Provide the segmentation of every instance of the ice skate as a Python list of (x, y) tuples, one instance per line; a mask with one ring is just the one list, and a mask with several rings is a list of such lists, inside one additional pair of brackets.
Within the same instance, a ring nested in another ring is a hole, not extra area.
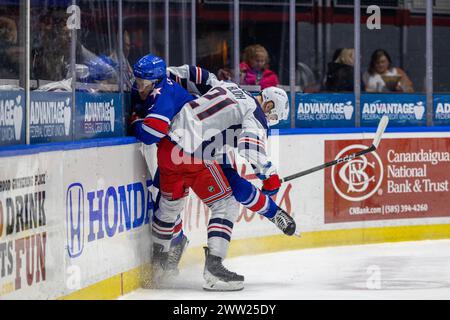
[(189, 243), (189, 241), (187, 237), (183, 234), (182, 240), (176, 245), (172, 246), (169, 251), (168, 255), (167, 264), (167, 268), (166, 268), (168, 277), (169, 276), (176, 276), (180, 273), (179, 272), (178, 266), (182, 256), (187, 247)]
[(283, 233), (289, 236), (295, 235), (296, 231), (296, 224), (293, 218), (289, 215), (283, 209), (279, 208), (276, 213), (272, 218), (268, 219), (275, 224)]
[(161, 284), (164, 279), (166, 273), (168, 260), (168, 252), (163, 252), (163, 246), (155, 243), (153, 246), (152, 259), (151, 263), (152, 273), (152, 277), (151, 284), (153, 288), (158, 288)]
[(211, 255), (208, 247), (204, 247), (205, 251), (206, 261), (205, 260), (204, 275), (205, 283), (202, 288), (207, 291), (238, 291), (244, 288), (243, 282), (245, 277), (230, 271), (223, 266), (222, 262), (222, 258), (217, 256)]

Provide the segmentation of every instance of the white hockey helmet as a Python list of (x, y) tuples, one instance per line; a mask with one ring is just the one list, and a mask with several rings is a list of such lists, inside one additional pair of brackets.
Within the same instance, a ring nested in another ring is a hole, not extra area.
[(268, 101), (273, 101), (274, 107), (268, 114), (268, 118), (270, 126), (278, 124), (280, 120), (287, 120), (289, 115), (289, 102), (287, 94), (283, 89), (276, 87), (272, 86), (264, 89), (261, 93), (263, 104)]

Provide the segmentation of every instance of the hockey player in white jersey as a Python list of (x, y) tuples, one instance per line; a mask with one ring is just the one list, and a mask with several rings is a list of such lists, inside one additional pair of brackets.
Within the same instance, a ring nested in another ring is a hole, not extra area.
[[(274, 87), (263, 90), (259, 96), (255, 97), (232, 82), (220, 82), (218, 86), (211, 89), (208, 93), (197, 99), (187, 103), (190, 107), (185, 106), (173, 119), (169, 137), (187, 153), (198, 155), (199, 152), (204, 160), (208, 153), (205, 149), (216, 151), (222, 146), (216, 140), (225, 133), (229, 137), (238, 136), (239, 140), (244, 140), (256, 148), (241, 148), (239, 152), (253, 165), (257, 175), (269, 176), (277, 171), (265, 151), (267, 138), (268, 120), (277, 120), (280, 115), (285, 115), (289, 109), (287, 95), (282, 89)], [(234, 147), (234, 141), (226, 136), (222, 141), (222, 145), (229, 145)], [(270, 96), (271, 101), (264, 101), (264, 96)], [(214, 144), (213, 148), (204, 146)], [(210, 141), (214, 137), (214, 141)]]
[[(237, 202), (231, 197), (231, 189), (218, 163), (213, 160), (226, 144), (235, 145), (237, 129), (237, 140), (240, 154), (252, 164), (258, 177), (266, 177), (265, 186), (271, 190), (271, 184), (278, 188), (279, 180), (276, 170), (266, 153), (267, 127), (267, 118), (277, 121), (281, 117), (287, 117), (288, 101), (286, 93), (281, 89), (272, 87), (264, 90), (256, 99), (233, 83), (222, 82), (202, 97), (186, 104), (173, 120), (169, 136), (161, 140), (158, 150), (158, 164), (161, 176), (160, 186), (162, 195), (161, 203), (154, 220), (156, 229), (163, 235), (165, 231), (169, 234), (184, 204), (183, 198), (187, 193), (189, 187), (209, 206), (212, 212), (208, 227), (208, 246), (205, 250), (206, 258), (204, 273), (206, 290), (239, 290), (243, 288), (243, 277), (226, 269), (222, 263), (227, 253), (233, 226), (238, 213)], [(281, 209), (267, 217), (288, 235), (295, 233), (295, 221)], [(251, 195), (251, 203), (247, 203), (253, 211), (259, 211), (263, 214), (269, 211), (269, 202), (266, 197)], [(153, 239), (167, 251), (171, 241), (161, 236)], [(224, 133), (232, 138), (217, 143)]]
[[(157, 79), (163, 83), (163, 76), (167, 76), (167, 81), (171, 80), (173, 84), (178, 83), (192, 95), (188, 101), (184, 100), (185, 95), (181, 94), (179, 90), (172, 90), (168, 87), (163, 90), (158, 85), (154, 90), (154, 94), (149, 92), (146, 101), (141, 101), (142, 97), (138, 87), (133, 86), (134, 115), (140, 114), (148, 128), (136, 136), (146, 144), (151, 144), (161, 139), (148, 132), (168, 132), (163, 128), (167, 127), (161, 119), (172, 119), (185, 103), (209, 91), (218, 81), (215, 75), (200, 67), (187, 65), (166, 68), (160, 65), (165, 63), (160, 58), (148, 55), (139, 60), (135, 67), (136, 79), (144, 78)], [(279, 188), (279, 178), (275, 175), (268, 176), (258, 175), (263, 182), (262, 190), (257, 189), (254, 185), (239, 175), (235, 168), (227, 163), (221, 163), (220, 166), (231, 187), (234, 198), (251, 211), (256, 212), (265, 216), (279, 227), (285, 234), (290, 235), (290, 229), (284, 226), (282, 217), (285, 213), (275, 203), (269, 196), (275, 194)], [(153, 220), (152, 225), (153, 236), (163, 239), (171, 238), (168, 229), (172, 229), (172, 238), (171, 245), (168, 255), (161, 251), (161, 246), (154, 242), (152, 247), (153, 285), (158, 286), (163, 277), (178, 274), (178, 264), (189, 241), (183, 231), (181, 215), (174, 224), (159, 224)], [(154, 186), (159, 189), (159, 175), (156, 170), (154, 181)], [(160, 192), (155, 202), (155, 212), (158, 212)], [(144, 156), (152, 156), (148, 150), (144, 152)], [(148, 164), (157, 162), (149, 159)], [(210, 232), (209, 237), (218, 232)], [(241, 145), (249, 144), (243, 140)]]

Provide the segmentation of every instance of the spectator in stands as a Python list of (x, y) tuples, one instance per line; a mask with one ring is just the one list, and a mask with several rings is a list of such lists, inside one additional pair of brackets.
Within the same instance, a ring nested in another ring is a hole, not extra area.
[[(127, 91), (131, 91), (132, 85), (134, 81), (133, 71), (128, 59), (131, 47), (131, 41), (129, 32), (126, 29), (123, 33), (123, 54), (121, 55), (122, 63), (122, 75), (124, 90)], [(117, 73), (119, 73), (119, 57), (118, 50), (113, 50), (109, 57), (117, 66)]]
[(258, 44), (254, 44), (256, 45), (251, 45), (245, 48), (243, 55), (243, 60), (240, 64), (240, 84), (251, 85), (259, 85), (261, 88), (261, 90), (271, 86), (275, 86), (279, 84), (279, 79), (275, 72), (269, 69), (269, 56), (267, 50), (262, 46)]
[(71, 43), (70, 32), (66, 25), (67, 14), (63, 11), (59, 10), (53, 10), (39, 17), (39, 20), (32, 33), (32, 51), (31, 55), (32, 79), (38, 80), (55, 81), (60, 81), (66, 78), (68, 66), (70, 65)]
[(364, 73), (363, 78), (365, 86), (367, 92), (414, 92), (413, 84), (407, 74), (400, 68), (392, 66), (392, 59), (386, 51), (382, 49), (377, 49), (372, 55), (370, 65), (368, 71)]
[(338, 48), (338, 50), (337, 48), (333, 54), (332, 61), (336, 61), (339, 57), (343, 49), (344, 48)]
[[(36, 32), (32, 33), (33, 37), (32, 64), (32, 78), (38, 80), (38, 90), (45, 91), (71, 91), (71, 81), (73, 74), (71, 68), (71, 47), (72, 43), (71, 32), (67, 27), (67, 15), (65, 11), (57, 10), (53, 10), (39, 17), (38, 25), (36, 27)], [(96, 54), (85, 47), (81, 42), (80, 37), (77, 37), (75, 52), (77, 90), (94, 92), (105, 91), (117, 91), (119, 68), (119, 59), (116, 50), (109, 52), (96, 47), (98, 43), (93, 44), (94, 50), (97, 48), (100, 53)], [(125, 33), (124, 46), (123, 65), (124, 71), (127, 67), (131, 68), (127, 62), (126, 56), (129, 52), (130, 44), (128, 33)], [(130, 84), (130, 80), (124, 79), (124, 85)], [(126, 75), (130, 76), (129, 72)]]
[(12, 18), (1, 16), (0, 19), (0, 78), (7, 79), (18, 79), (19, 75), (19, 60), (22, 55), (24, 51), (18, 44), (18, 32), (16, 22)]
[(334, 54), (333, 58), (333, 62), (328, 64), (328, 69), (324, 83), (324, 88), (326, 91), (339, 92), (352, 92), (354, 88), (354, 49), (350, 48), (344, 48), (342, 49), (337, 49)]

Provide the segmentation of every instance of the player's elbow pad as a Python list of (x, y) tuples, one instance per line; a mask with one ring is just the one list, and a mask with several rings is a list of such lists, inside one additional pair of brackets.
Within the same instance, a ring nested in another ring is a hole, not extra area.
[(135, 134), (136, 138), (142, 142), (147, 145), (150, 145), (159, 142), (159, 141), (161, 138), (154, 135), (144, 130), (143, 125), (144, 124), (140, 123), (135, 126)]

